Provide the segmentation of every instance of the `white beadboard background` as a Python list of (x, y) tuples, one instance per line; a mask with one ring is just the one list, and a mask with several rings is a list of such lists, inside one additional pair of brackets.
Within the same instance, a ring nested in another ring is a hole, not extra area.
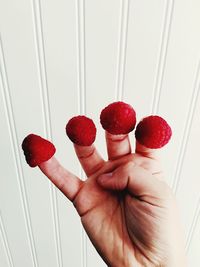
[[(97, 125), (98, 133), (96, 144), (106, 158), (103, 131), (99, 124), (99, 113), (104, 106), (113, 101), (121, 99), (135, 106), (138, 120), (147, 115), (154, 113), (159, 114), (168, 120), (173, 129), (173, 138), (170, 143), (163, 151), (162, 155), (167, 181), (173, 188), (179, 202), (185, 237), (186, 249), (190, 267), (200, 267), (200, 162), (199, 158), (200, 142), (200, 0), (42, 0), (0, 0), (0, 29), (1, 33), (0, 46), (0, 97), (0, 253), (0, 267), (101, 267), (105, 266), (83, 231), (78, 217), (72, 205), (36, 168), (32, 169), (26, 165), (21, 148), (21, 142), (26, 135), (32, 132), (43, 136), (53, 141), (57, 148), (57, 158), (70, 170), (84, 177), (74, 153), (72, 145), (65, 135), (65, 125), (69, 118), (78, 114), (85, 114), (93, 118)], [(131, 139), (134, 146), (134, 136), (132, 132)]]

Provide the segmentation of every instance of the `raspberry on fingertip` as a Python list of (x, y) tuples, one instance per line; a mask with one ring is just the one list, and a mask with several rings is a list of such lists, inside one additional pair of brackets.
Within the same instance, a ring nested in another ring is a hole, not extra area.
[(96, 128), (94, 122), (89, 118), (85, 116), (81, 115), (73, 117), (69, 120), (66, 126), (66, 133), (70, 140), (75, 144), (82, 146), (90, 146), (95, 141), (96, 137)]
[(55, 146), (49, 141), (37, 135), (33, 134), (30, 134), (26, 137), (25, 137), (22, 143), (22, 149), (23, 149), (26, 161), (28, 163), (30, 167), (35, 167), (48, 160), (55, 154), (56, 150)]
[(135, 135), (137, 141), (142, 145), (148, 148), (153, 149), (157, 149), (162, 147), (166, 145), (169, 141), (172, 135), (172, 130), (168, 123), (161, 117), (156, 115), (152, 115), (142, 119), (138, 124), (136, 128)]
[(101, 111), (100, 120), (102, 126), (105, 130), (111, 134), (116, 135), (123, 134), (127, 134), (132, 131), (135, 127), (136, 121), (136, 113), (132, 106), (128, 104), (121, 101), (119, 101), (110, 104)]

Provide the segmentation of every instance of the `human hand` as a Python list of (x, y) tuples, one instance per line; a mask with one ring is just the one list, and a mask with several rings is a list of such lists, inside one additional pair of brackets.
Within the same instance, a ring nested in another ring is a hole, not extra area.
[(107, 265), (113, 267), (146, 266), (181, 267), (186, 266), (182, 237), (176, 204), (174, 197), (170, 189), (165, 182), (159, 160), (156, 154), (156, 150), (148, 149), (136, 142), (136, 152), (132, 154), (128, 135), (112, 135), (106, 132), (106, 138), (108, 157), (106, 162), (99, 154), (94, 145), (88, 146), (82, 146), (74, 145), (77, 156), (87, 176), (87, 180), (83, 181), (62, 167), (54, 157), (39, 165), (41, 170), (63, 193), (68, 199), (72, 201), (77, 211), (81, 218), (82, 223), (91, 241)]

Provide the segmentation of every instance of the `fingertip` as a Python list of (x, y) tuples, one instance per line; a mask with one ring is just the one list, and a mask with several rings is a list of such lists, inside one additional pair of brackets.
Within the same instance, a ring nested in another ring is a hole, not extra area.
[(67, 123), (65, 128), (68, 138), (75, 144), (82, 146), (89, 146), (93, 144), (96, 138), (96, 134), (97, 130), (95, 124), (92, 119), (83, 115), (79, 115), (70, 119)]
[(172, 134), (172, 130), (170, 126), (165, 119), (157, 115), (149, 115), (151, 116), (144, 117), (138, 124), (136, 128), (135, 135), (136, 138), (139, 143), (151, 149), (158, 149), (163, 147), (168, 143), (171, 138)]
[(32, 134), (27, 135), (24, 139), (21, 146), (24, 152), (25, 159), (27, 163), (30, 167), (34, 167), (38, 166), (43, 162), (47, 161), (55, 154), (56, 150), (56, 149), (53, 143), (46, 139), (38, 135), (32, 133)]
[(100, 120), (102, 127), (110, 133), (116, 135), (123, 134), (127, 134), (132, 131), (135, 127), (136, 121), (136, 113), (132, 106), (126, 103), (121, 101), (117, 101), (110, 104), (104, 108), (101, 112), (100, 116)]

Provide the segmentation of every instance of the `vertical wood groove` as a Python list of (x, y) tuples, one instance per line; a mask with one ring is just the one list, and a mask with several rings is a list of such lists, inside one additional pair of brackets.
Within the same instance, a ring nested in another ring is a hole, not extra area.
[(130, 1), (128, 0), (121, 0), (121, 6), (119, 24), (119, 32), (118, 51), (117, 67), (116, 78), (116, 100), (123, 100), (124, 90), (124, 85), (126, 58), (127, 43), (128, 27), (129, 15)]
[(197, 224), (198, 220), (200, 217), (200, 198), (199, 196), (199, 200), (197, 204), (193, 218), (189, 232), (187, 237), (186, 244), (186, 251), (188, 254), (190, 247), (194, 234)]
[(85, 1), (83, 0), (77, 0), (76, 10), (77, 16), (77, 63), (78, 69), (77, 67), (78, 77), (77, 76), (78, 84), (78, 88), (79, 108), (79, 113), (83, 115), (84, 114), (86, 114), (86, 79), (85, 68), (86, 70), (85, 63), (85, 13)]
[(12, 151), (14, 156), (14, 160), (16, 169), (17, 179), (19, 187), (20, 196), (22, 204), (23, 213), (24, 215), (28, 238), (28, 242), (30, 246), (31, 257), (32, 261), (34, 267), (38, 267), (38, 262), (35, 245), (31, 220), (29, 209), (25, 184), (24, 179), (24, 175), (21, 162), (18, 141), (17, 133), (14, 116), (10, 93), (10, 91), (7, 72), (6, 67), (4, 52), (1, 37), (0, 38), (0, 62), (1, 68), (0, 70), (1, 74), (2, 92), (8, 126), (11, 142)]
[(182, 167), (184, 162), (184, 159), (188, 143), (189, 138), (194, 115), (197, 102), (199, 94), (200, 88), (200, 61), (199, 61), (196, 72), (194, 84), (190, 101), (189, 106), (189, 108), (185, 122), (180, 148), (176, 165), (174, 177), (172, 181), (172, 187), (174, 192), (177, 193), (180, 181)]
[(5, 252), (7, 260), (9, 267), (14, 267), (13, 261), (11, 253), (9, 246), (8, 240), (5, 228), (4, 226), (2, 216), (0, 211), (0, 235), (2, 238), (2, 242)]
[(151, 114), (156, 114), (158, 111), (161, 93), (163, 80), (166, 62), (170, 33), (173, 14), (174, 4), (174, 0), (166, 0), (166, 5), (164, 17), (163, 30), (162, 28), (161, 42), (159, 52), (158, 61), (155, 79), (153, 91), (152, 101), (151, 108)]
[[(85, 58), (86, 54), (85, 47), (85, 0), (76, 0), (76, 23), (77, 45), (77, 70), (78, 92), (78, 110), (79, 114), (85, 115), (86, 113), (86, 62)], [(82, 250), (82, 267), (87, 267), (87, 237), (85, 232), (83, 228), (81, 228)], [(85, 176), (83, 170), (80, 165), (79, 174), (81, 178), (81, 179), (85, 179)]]
[[(52, 129), (51, 124), (50, 107), (48, 89), (48, 85), (46, 67), (45, 51), (44, 42), (43, 26), (42, 19), (41, 4), (40, 0), (32, 0), (33, 23), (34, 31), (35, 42), (36, 52), (36, 57), (38, 66), (39, 84), (40, 84), (41, 98), (43, 113), (44, 128), (45, 134), (47, 139), (52, 139)], [(51, 202), (52, 215), (53, 219), (54, 233), (56, 249), (57, 263), (59, 267), (63, 267), (62, 252), (61, 248), (60, 231), (60, 227), (58, 210), (57, 195), (56, 189), (54, 185), (49, 181), (49, 186)]]

